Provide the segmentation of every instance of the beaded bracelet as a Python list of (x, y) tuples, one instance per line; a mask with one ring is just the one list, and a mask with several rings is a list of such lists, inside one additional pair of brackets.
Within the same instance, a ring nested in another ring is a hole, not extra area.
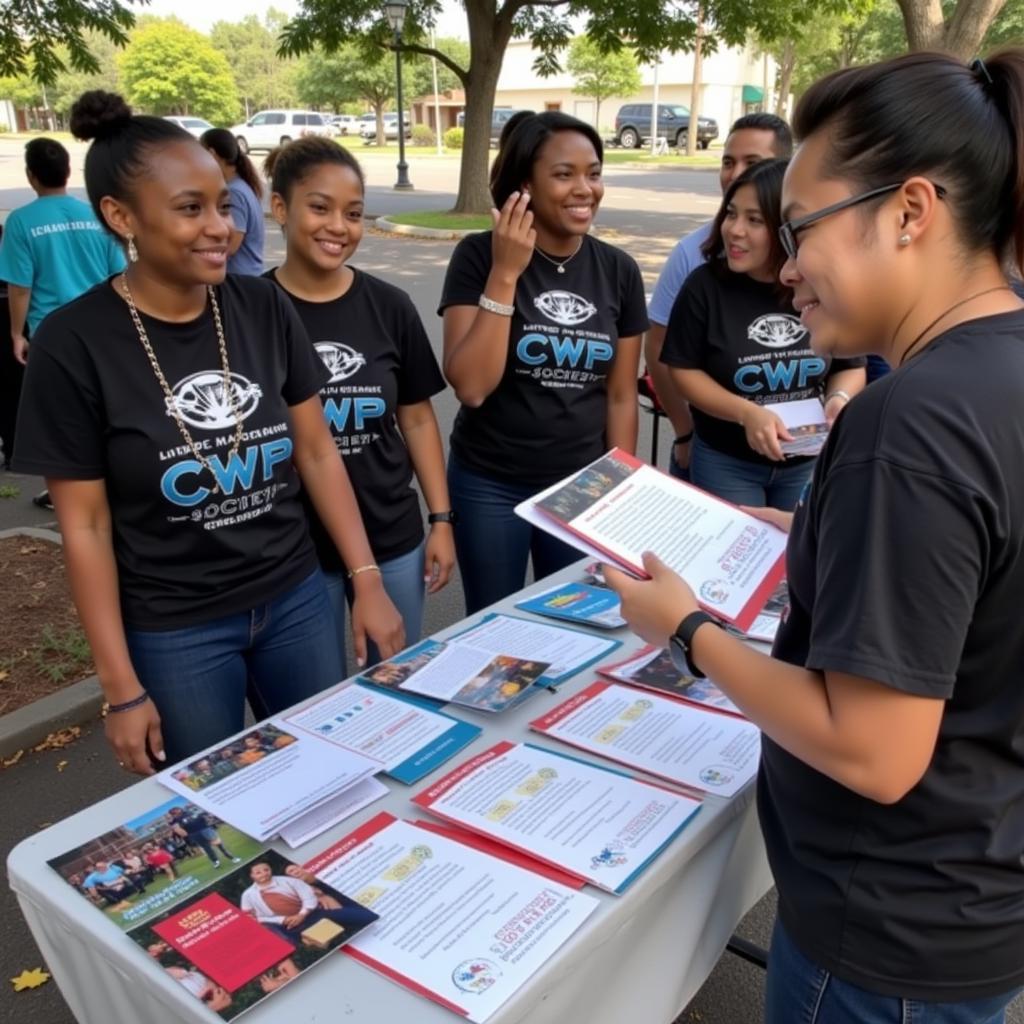
[(352, 579), (359, 574), (371, 571), (379, 573), (381, 571), (378, 565), (374, 564), (367, 564), (347, 571), (347, 575), (349, 579)]
[(129, 701), (117, 704), (106, 704), (106, 713), (119, 713), (128, 711), (140, 706), (150, 699), (148, 692), (144, 692), (143, 694)]

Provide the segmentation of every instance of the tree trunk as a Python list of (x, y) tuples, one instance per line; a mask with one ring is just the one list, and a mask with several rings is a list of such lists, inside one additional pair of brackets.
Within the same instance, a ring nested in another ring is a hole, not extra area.
[(693, 57), (693, 76), (690, 100), (690, 111), (686, 145), (688, 157), (697, 153), (698, 129), (702, 82), (703, 48), (702, 36), (704, 16), (704, 9), (702, 4), (697, 7), (696, 22), (696, 30)]
[(602, 101), (600, 97), (595, 97), (595, 128), (600, 134), (600, 107)]
[[(939, 50), (943, 48), (945, 29), (944, 19), (940, 0), (898, 0), (904, 21), (909, 48), (917, 51), (930, 49)], [(959, 6), (963, 5), (966, 0), (959, 0)]]
[(380, 100), (373, 103), (376, 120), (376, 134), (375, 145), (380, 146), (384, 146), (386, 142), (384, 122), (384, 110), (387, 100)]
[(495, 92), (504, 53), (512, 34), (511, 17), (503, 17), (496, 12), (494, 0), (465, 0), (470, 41), (471, 60), (465, 82), (466, 103), (458, 196), (452, 212), (471, 214), (486, 214), (492, 206), (488, 183), (489, 142)]
[(979, 49), (986, 33), (1005, 5), (1005, 0), (960, 0), (946, 27), (944, 45), (947, 51), (959, 57), (966, 62), (979, 55)]
[(781, 60), (779, 66), (779, 75), (777, 83), (777, 94), (775, 106), (775, 114), (780, 117), (785, 117), (788, 99), (795, 67), (796, 50), (795, 43), (791, 40), (787, 40), (784, 45)]

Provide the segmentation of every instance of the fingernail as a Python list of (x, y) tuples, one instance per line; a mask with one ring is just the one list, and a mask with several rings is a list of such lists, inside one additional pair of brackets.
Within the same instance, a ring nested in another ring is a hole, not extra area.
[(155, 756), (158, 761), (163, 762), (166, 760), (166, 756), (165, 751), (161, 750), (155, 752)]
[(357, 658), (357, 666), (360, 667), (364, 667), (365, 663), (365, 658)]

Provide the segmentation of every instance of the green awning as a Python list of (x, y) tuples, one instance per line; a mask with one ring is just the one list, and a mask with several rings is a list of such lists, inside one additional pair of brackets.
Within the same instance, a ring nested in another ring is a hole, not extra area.
[(757, 104), (763, 102), (764, 92), (762, 87), (751, 85), (744, 85), (742, 88), (742, 102), (745, 104)]

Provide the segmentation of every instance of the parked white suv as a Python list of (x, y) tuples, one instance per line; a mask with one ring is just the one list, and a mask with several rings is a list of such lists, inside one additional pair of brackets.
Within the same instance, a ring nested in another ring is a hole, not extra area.
[(206, 131), (214, 127), (211, 123), (201, 118), (190, 116), (165, 116), (164, 119), (176, 124), (184, 129), (197, 138), (201, 137)]
[(329, 123), (327, 116), (317, 112), (296, 110), (270, 110), (257, 113), (246, 122), (236, 125), (229, 129), (236, 138), (242, 153), (258, 149), (267, 150), (305, 135), (333, 136), (336, 132)]

